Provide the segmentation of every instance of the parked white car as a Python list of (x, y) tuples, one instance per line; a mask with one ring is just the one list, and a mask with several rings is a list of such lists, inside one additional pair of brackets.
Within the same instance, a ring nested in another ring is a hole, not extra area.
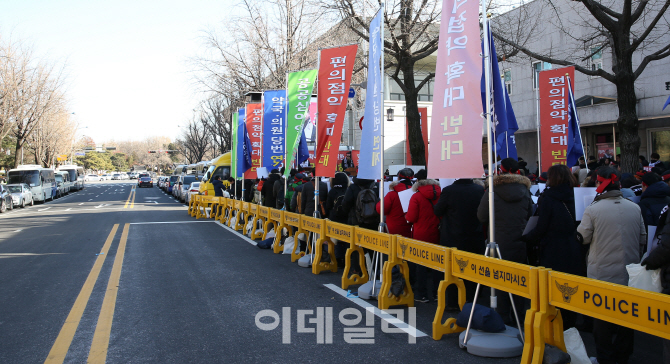
[(101, 176), (103, 179), (104, 180), (111, 180), (112, 178), (112, 174), (104, 174)]
[(13, 205), (16, 206), (24, 207), (27, 205), (34, 206), (34, 202), (31, 190), (26, 184), (11, 184), (6, 186), (8, 192), (12, 195)]
[(102, 181), (103, 179), (103, 177), (93, 174), (88, 174), (90, 175), (86, 175), (85, 180), (86, 181)]
[(187, 204), (190, 203), (190, 198), (191, 200), (192, 195), (196, 195), (199, 194), (199, 190), (200, 182), (192, 182), (185, 197), (185, 201)]

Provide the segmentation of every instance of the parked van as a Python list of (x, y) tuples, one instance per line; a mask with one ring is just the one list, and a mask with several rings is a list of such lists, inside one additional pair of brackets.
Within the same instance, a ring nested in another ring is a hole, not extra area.
[(69, 173), (69, 178), (71, 185), (71, 191), (76, 191), (80, 190), (84, 188), (85, 181), (84, 180), (85, 176), (83, 167), (75, 165), (61, 165), (56, 171), (65, 171)]
[(58, 192), (57, 197), (63, 196), (69, 193), (71, 189), (72, 184), (69, 177), (69, 172), (65, 171), (58, 171), (54, 173), (57, 185)]
[(212, 160), (209, 167), (202, 178), (199, 188), (199, 193), (203, 195), (208, 195), (213, 196), (215, 195), (213, 187), (211, 183), (213, 176), (221, 176), (224, 185), (228, 186), (230, 184), (226, 181), (231, 175), (231, 153), (227, 152)]
[(13, 184), (26, 183), (31, 189), (34, 200), (44, 202), (49, 199), (53, 200), (57, 193), (57, 186), (53, 169), (44, 168), (38, 165), (20, 165), (17, 169), (13, 169), (8, 172), (8, 184)]

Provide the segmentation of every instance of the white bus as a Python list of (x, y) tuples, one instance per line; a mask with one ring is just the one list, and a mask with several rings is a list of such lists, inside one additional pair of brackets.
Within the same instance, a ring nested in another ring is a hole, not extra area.
[(53, 169), (44, 168), (38, 165), (20, 165), (17, 169), (13, 169), (8, 172), (8, 184), (12, 184), (25, 183), (30, 187), (34, 200), (44, 202), (50, 198), (52, 201), (57, 192), (57, 186)]
[(83, 167), (75, 165), (63, 165), (58, 168), (58, 171), (65, 171), (69, 173), (71, 185), (71, 191), (77, 191), (83, 189), (85, 181), (84, 180), (85, 176)]

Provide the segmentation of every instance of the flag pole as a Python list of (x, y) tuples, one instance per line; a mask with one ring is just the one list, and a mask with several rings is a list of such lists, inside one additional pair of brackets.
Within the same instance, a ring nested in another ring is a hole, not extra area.
[(288, 178), (286, 174), (286, 170), (288, 170), (290, 176), (290, 172), (291, 166), (287, 166), (288, 158), (288, 146), (287, 139), (288, 117), (288, 109), (289, 105), (288, 98), (289, 95), (288, 84), (289, 73), (286, 74), (285, 89), (285, 98), (286, 106), (284, 109), (284, 148), (285, 152), (284, 167), (283, 180), (284, 178), (284, 190), (282, 198), (282, 210), (286, 210), (286, 203), (285, 198), (287, 191), (287, 182)]
[[(382, 117), (381, 127), (380, 150), (381, 154), (380, 169), (380, 184), (379, 188), (380, 204), (380, 219), (379, 232), (388, 232), (384, 220), (384, 147), (384, 139), (385, 135), (384, 128), (385, 121)], [(381, 112), (383, 115), (384, 109), (384, 68), (384, 20), (383, 16), (384, 8), (384, 3), (380, 3), (380, 12), (382, 12), (382, 18), (380, 22), (380, 36), (381, 40), (380, 59), (380, 76), (381, 80), (380, 85), (381, 104)], [(374, 284), (373, 286), (373, 293), (374, 291)]]
[(538, 83), (538, 87), (536, 90), (536, 123), (537, 129), (538, 161), (538, 176), (535, 177), (539, 177), (542, 172), (541, 165), (541, 150), (540, 129), (540, 125), (539, 102), (540, 98), (539, 89), (539, 85)]

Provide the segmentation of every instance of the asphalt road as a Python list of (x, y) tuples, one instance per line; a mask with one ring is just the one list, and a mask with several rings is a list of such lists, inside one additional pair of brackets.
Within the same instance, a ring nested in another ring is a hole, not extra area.
[[(289, 257), (258, 249), (253, 243), (211, 220), (196, 220), (187, 215), (185, 205), (176, 201), (157, 188), (135, 188), (135, 181), (88, 182), (85, 189), (54, 201), (0, 214), (0, 363), (82, 363), (86, 362), (133, 363), (346, 362), (361, 361), (479, 363), (518, 363), (519, 358), (497, 359), (475, 357), (460, 349), (455, 334), (434, 342), (430, 335), (436, 303), (417, 304), (413, 326), (417, 331), (403, 332), (363, 308), (364, 301), (351, 298), (339, 288), (342, 272), (312, 275), (310, 269), (300, 268)], [(661, 340), (639, 333), (636, 338), (636, 351), (630, 363), (660, 363)], [(589, 354), (595, 354), (590, 334), (583, 334)], [(351, 344), (351, 339), (367, 339), (368, 343)], [(404, 322), (411, 313), (404, 309)]]

